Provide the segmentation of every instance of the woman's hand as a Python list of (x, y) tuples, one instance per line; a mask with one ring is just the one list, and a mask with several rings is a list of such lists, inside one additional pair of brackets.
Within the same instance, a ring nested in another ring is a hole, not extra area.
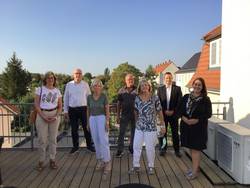
[(189, 125), (193, 125), (198, 123), (200, 121), (197, 119), (189, 119), (188, 122), (189, 120)]
[(167, 133), (166, 132), (166, 129), (164, 123), (162, 127), (161, 125), (161, 130), (159, 131), (163, 134)]
[(105, 127), (105, 131), (108, 132), (109, 132), (109, 121), (106, 121)]

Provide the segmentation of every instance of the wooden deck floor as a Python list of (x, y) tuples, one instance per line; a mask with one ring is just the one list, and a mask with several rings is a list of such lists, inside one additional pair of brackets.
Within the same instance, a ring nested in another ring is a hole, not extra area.
[(60, 149), (57, 154), (57, 158), (59, 169), (55, 170), (51, 170), (48, 166), (41, 172), (37, 172), (34, 168), (38, 160), (37, 151), (23, 150), (14, 151), (8, 150), (2, 151), (0, 155), (0, 163), (4, 185), (20, 187), (38, 187), (45, 188), (49, 187), (53, 188), (60, 187), (82, 187), (84, 188), (91, 187), (95, 188), (100, 187), (104, 188), (109, 187), (115, 187), (122, 184), (135, 183), (150, 185), (153, 187), (160, 187), (165, 188), (169, 187), (176, 188), (195, 188), (204, 187), (208, 188), (217, 187), (241, 187), (234, 182), (234, 181), (218, 168), (217, 170), (211, 162), (203, 156), (201, 173), (197, 179), (190, 181), (186, 179), (184, 174), (187, 168), (191, 166), (191, 161), (185, 153), (181, 159), (177, 158), (172, 151), (168, 151), (165, 157), (156, 156), (155, 166), (156, 171), (155, 175), (148, 175), (146, 172), (146, 156), (144, 150), (141, 162), (142, 171), (137, 175), (128, 175), (128, 169), (131, 168), (132, 157), (130, 154), (126, 154), (121, 158), (114, 158), (115, 150), (111, 150), (112, 154), (112, 172), (105, 177), (101, 171), (96, 171), (95, 169), (96, 163), (95, 154), (91, 153), (82, 148), (80, 154), (70, 155), (68, 149)]

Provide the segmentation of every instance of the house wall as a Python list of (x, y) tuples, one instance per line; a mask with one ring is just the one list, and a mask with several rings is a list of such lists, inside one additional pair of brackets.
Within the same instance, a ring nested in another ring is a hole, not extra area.
[[(11, 123), (13, 119), (13, 117), (8, 115), (8, 111), (4, 108), (0, 106), (0, 136), (11, 136)], [(4, 142), (2, 147), (4, 148), (7, 148), (12, 147), (12, 142), (11, 138), (6, 138), (5, 137)]]
[(222, 40), (221, 83), (221, 101), (228, 101), (230, 98), (233, 102), (232, 109), (228, 113), (229, 121), (234, 120), (238, 124), (250, 128), (250, 99), (249, 95), (250, 91), (250, 87), (249, 83), (250, 77), (250, 55), (249, 51), (250, 37), (250, 26), (249, 22), (250, 18), (250, 0), (222, 0)]
[(177, 66), (173, 63), (171, 63), (161, 74), (160, 72), (156, 78), (156, 83), (160, 85), (163, 85), (164, 83), (164, 76), (166, 72), (171, 72), (173, 75), (173, 81), (176, 81), (175, 71), (176, 72), (179, 70)]
[(180, 86), (182, 91), (183, 95), (189, 93), (189, 88), (187, 87), (186, 86), (191, 79), (194, 74), (194, 70), (193, 72), (181, 73), (176, 74), (176, 85)]

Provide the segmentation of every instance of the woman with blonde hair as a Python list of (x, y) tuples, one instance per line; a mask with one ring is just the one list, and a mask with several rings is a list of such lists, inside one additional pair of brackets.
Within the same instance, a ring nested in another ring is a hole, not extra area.
[(39, 156), (40, 154), (39, 162), (37, 168), (38, 171), (42, 171), (45, 167), (44, 164), (46, 160), (46, 151), (48, 146), (48, 152), (50, 160), (50, 169), (57, 169), (58, 167), (55, 160), (56, 155), (57, 139), (58, 129), (60, 121), (60, 116), (62, 109), (62, 96), (60, 90), (56, 88), (56, 78), (54, 72), (47, 72), (44, 77), (42, 86), (36, 89), (35, 94), (35, 106), (37, 113), (36, 121), (35, 123), (38, 134), (39, 148)]
[(103, 86), (102, 82), (98, 79), (94, 79), (92, 82), (91, 86), (92, 94), (88, 96), (87, 101), (88, 123), (89, 121), (88, 127), (90, 130), (95, 147), (96, 151), (96, 157), (97, 161), (96, 170), (98, 170), (104, 168), (104, 174), (107, 174), (111, 169), (111, 161), (109, 143), (108, 130), (109, 132), (109, 106), (107, 96), (102, 92)]
[[(159, 98), (155, 95), (152, 95), (152, 88), (150, 83), (147, 80), (143, 79), (139, 82), (138, 89), (138, 95), (135, 99), (135, 115), (136, 125), (133, 146), (134, 151), (133, 156), (133, 166), (129, 173), (131, 174), (140, 172), (140, 158), (142, 150), (142, 146), (145, 141), (146, 147), (146, 152), (148, 163), (148, 175), (154, 174), (155, 147), (157, 140), (157, 115), (160, 121), (160, 125), (164, 125), (162, 110)], [(164, 135), (165, 131), (165, 126), (161, 126), (161, 131)]]

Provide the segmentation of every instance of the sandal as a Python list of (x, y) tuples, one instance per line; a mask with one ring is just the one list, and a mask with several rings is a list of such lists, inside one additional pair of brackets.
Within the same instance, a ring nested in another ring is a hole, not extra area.
[(193, 174), (192, 172), (186, 176), (188, 180), (193, 180), (197, 178), (197, 174)]
[(57, 169), (58, 167), (55, 161), (54, 160), (50, 160), (50, 168), (53, 169)]
[(148, 170), (148, 174), (150, 175), (154, 175), (155, 173), (154, 168), (153, 167), (149, 167)]
[(44, 169), (44, 163), (40, 161), (39, 162), (35, 169), (40, 172)]
[(105, 165), (103, 161), (101, 160), (99, 160), (97, 161), (96, 170), (100, 170), (100, 169), (104, 168)]
[(140, 167), (132, 167), (128, 172), (128, 174), (132, 174), (130, 175), (137, 173), (141, 172), (140, 171)]
[(111, 162), (110, 161), (108, 162), (104, 162), (104, 174), (108, 174), (111, 170)]

